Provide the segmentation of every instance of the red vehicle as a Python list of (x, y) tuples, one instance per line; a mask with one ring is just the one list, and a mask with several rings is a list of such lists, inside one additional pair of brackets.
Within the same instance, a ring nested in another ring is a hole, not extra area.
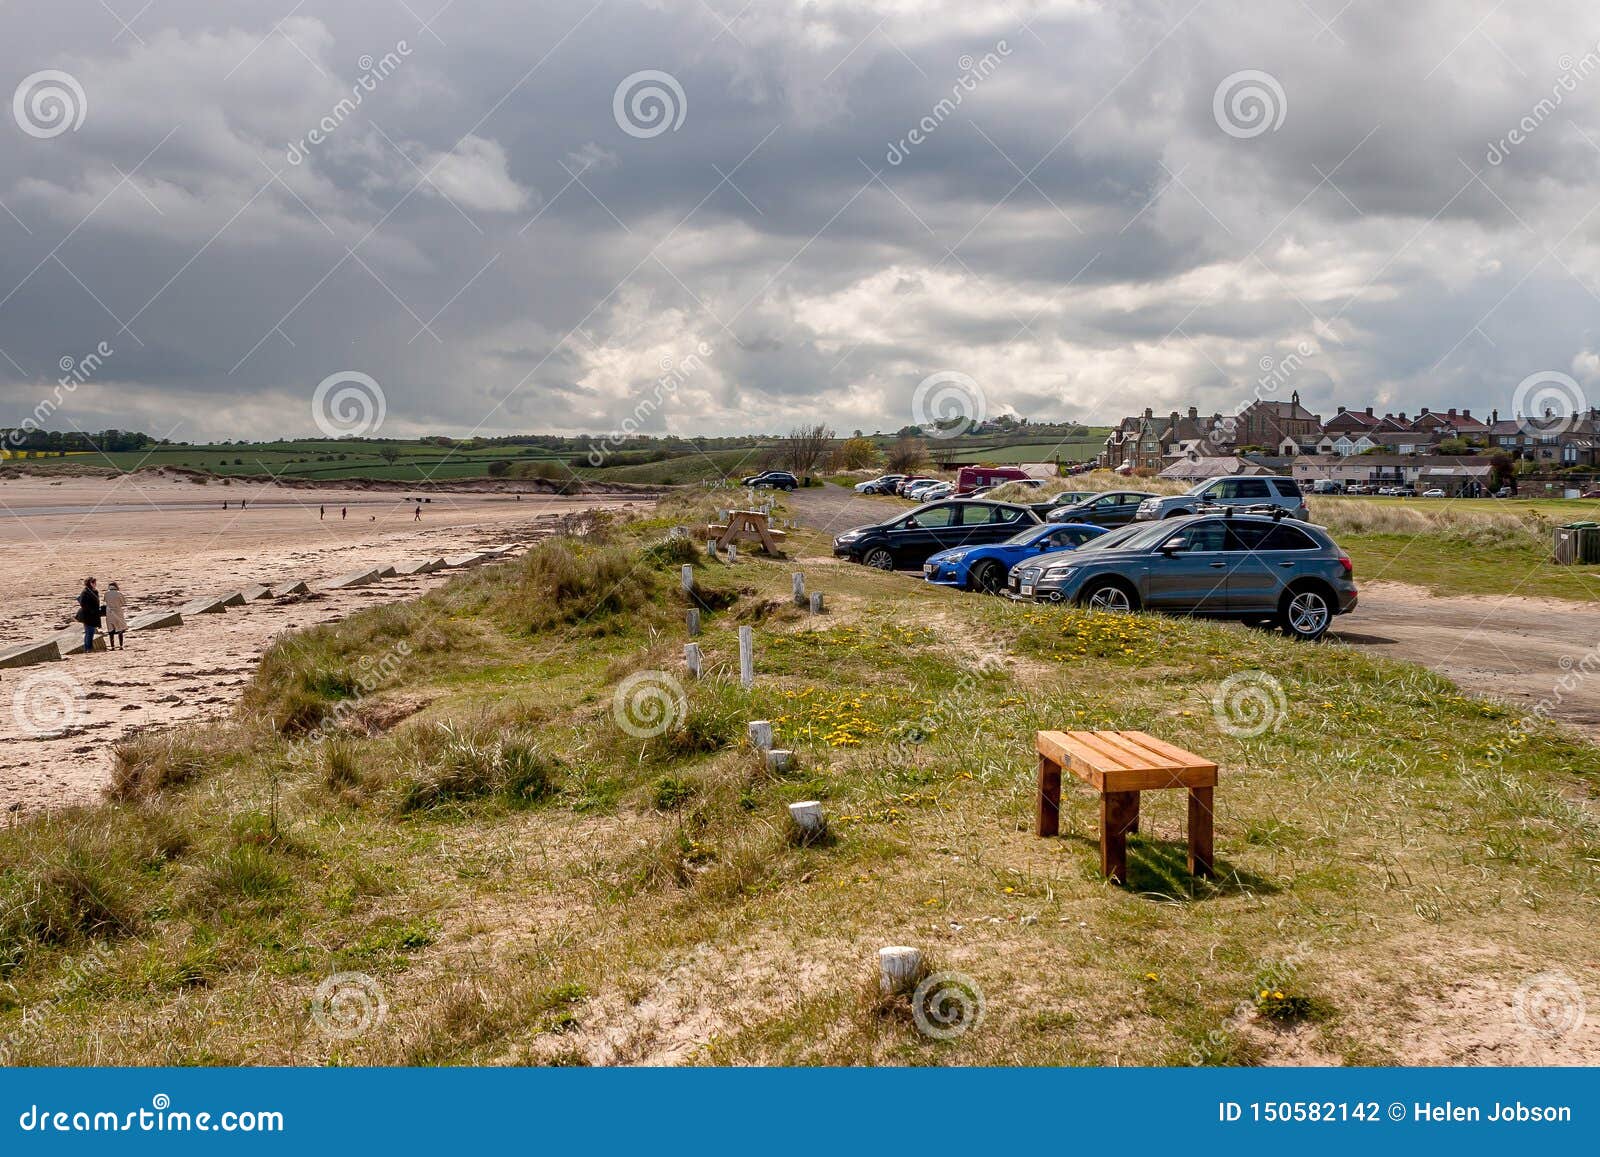
[(970, 466), (959, 469), (955, 491), (956, 495), (964, 495), (980, 487), (998, 485), (1009, 481), (1027, 480), (1030, 476), (1020, 468), (1009, 466)]

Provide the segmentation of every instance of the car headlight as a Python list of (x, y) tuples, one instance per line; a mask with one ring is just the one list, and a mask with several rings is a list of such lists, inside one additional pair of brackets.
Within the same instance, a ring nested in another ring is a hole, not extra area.
[(1045, 570), (1043, 578), (1047, 580), (1064, 580), (1070, 577), (1074, 573), (1077, 568), (1069, 566), (1055, 566)]
[(852, 541), (861, 537), (863, 532), (859, 530), (851, 530), (840, 534), (835, 541), (838, 542), (845, 542)]

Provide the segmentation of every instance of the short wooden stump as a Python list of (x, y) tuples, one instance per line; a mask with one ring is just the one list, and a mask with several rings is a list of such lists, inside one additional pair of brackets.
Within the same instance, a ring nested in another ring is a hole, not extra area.
[(1040, 731), (1035, 734), (1038, 757), (1037, 836), (1045, 837), (1058, 835), (1062, 771), (1066, 768), (1101, 794), (1101, 872), (1118, 883), (1126, 883), (1126, 836), (1138, 832), (1140, 791), (1179, 788), (1187, 790), (1188, 869), (1192, 874), (1210, 876), (1213, 871), (1213, 798), (1218, 772), (1215, 763), (1139, 731)]

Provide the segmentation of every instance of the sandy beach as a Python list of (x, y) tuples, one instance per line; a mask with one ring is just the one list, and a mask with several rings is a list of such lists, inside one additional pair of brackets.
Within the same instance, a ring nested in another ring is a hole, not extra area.
[[(354, 570), (462, 554), (507, 543), (529, 543), (554, 531), (560, 516), (591, 508), (648, 505), (648, 499), (430, 492), (419, 522), (406, 492), (290, 489), (262, 483), (199, 486), (179, 476), (152, 474), (120, 478), (3, 479), (0, 488), (0, 647), (39, 640), (69, 629), (83, 577), (120, 582), (131, 616), (246, 586), (320, 582)], [(134, 729), (227, 714), (274, 635), (341, 618), (366, 605), (411, 597), (449, 579), (447, 571), (303, 598), (265, 599), (217, 614), (189, 615), (181, 627), (131, 633), (126, 651), (71, 654), (64, 662), (0, 671), (0, 808), (52, 807), (94, 800), (109, 773), (111, 744)], [(65, 718), (71, 721), (60, 733), (40, 735), (37, 720)]]

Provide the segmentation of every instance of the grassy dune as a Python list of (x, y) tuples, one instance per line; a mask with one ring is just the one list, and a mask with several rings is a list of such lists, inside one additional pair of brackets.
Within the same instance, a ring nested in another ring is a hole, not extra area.
[[(799, 532), (789, 542), (830, 613), (813, 620), (789, 605), (791, 561), (710, 562), (665, 531), (704, 514), (683, 501), (583, 540), (552, 539), (521, 560), (466, 574), (409, 606), (374, 609), (278, 642), (230, 723), (143, 736), (122, 747), (106, 804), (18, 822), (0, 835), (0, 1046), (14, 1063), (1237, 1063), (1458, 1060), (1485, 1024), (1508, 1024), (1516, 988), (1539, 972), (1585, 976), (1600, 890), (1599, 752), (1415, 668), (1230, 626), (1019, 607), (832, 562), (824, 541)], [(1071, 791), (1060, 840), (1034, 838), (1032, 733), (1039, 727), (1138, 727), (1218, 759), (1217, 882), (1185, 874), (1178, 793), (1149, 793), (1125, 891), (1096, 878), (1094, 797)], [(918, 1033), (905, 999), (880, 999), (870, 982), (878, 946), (921, 945), (935, 967), (966, 973), (984, 992), (984, 1023), (948, 1043)], [(691, 683), (682, 668), (682, 562), (696, 565), (707, 678)], [(748, 719), (769, 718), (797, 765), (773, 775), (742, 738)], [(787, 829), (786, 803), (820, 798), (833, 819), (828, 840), (804, 846)], [(1572, 1057), (1512, 1028), (1486, 1060), (1559, 1062)], [(735, 679), (737, 626), (756, 627), (758, 683), (747, 693)]]

